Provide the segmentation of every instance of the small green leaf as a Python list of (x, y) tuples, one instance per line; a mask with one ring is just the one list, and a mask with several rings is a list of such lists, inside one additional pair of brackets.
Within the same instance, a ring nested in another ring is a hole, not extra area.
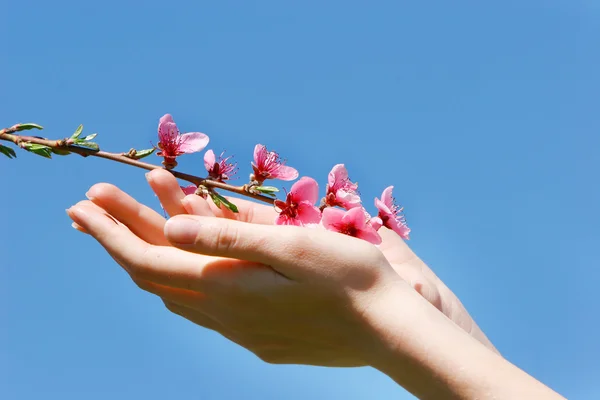
[(24, 149), (35, 154), (51, 159), (51, 153), (52, 155), (51, 149), (50, 147), (38, 144), (32, 143), (26, 143), (22, 145)]
[(71, 154), (71, 152), (67, 150), (52, 148), (51, 147), (51, 152), (58, 155), (65, 156)]
[(1, 153), (7, 156), (9, 159), (16, 158), (16, 154), (14, 150), (15, 149), (1, 145), (0, 146), (0, 153)]
[(253, 186), (252, 189), (259, 192), (269, 196), (276, 197), (275, 193), (279, 192), (279, 189), (275, 187), (271, 186)]
[(83, 126), (81, 123), (71, 137), (71, 139), (78, 139), (81, 134), (83, 130)]
[(18, 124), (16, 131), (21, 131), (25, 130), (38, 129), (40, 130), (44, 128), (43, 127), (37, 124), (33, 123), (25, 123), (23, 124)]
[(83, 140), (76, 140), (74, 143), (76, 146), (88, 148), (98, 151), (99, 150), (99, 146), (97, 143), (85, 141)]
[(210, 192), (211, 198), (216, 206), (219, 208), (220, 208), (221, 202), (218, 195), (214, 192)]
[(220, 208), (221, 203), (222, 204), (227, 208), (232, 211), (232, 212), (237, 213), (239, 212), (237, 206), (236, 206), (224, 197), (217, 193), (211, 190), (210, 194), (212, 199), (216, 206)]
[(97, 135), (97, 133), (92, 134), (88, 135), (87, 136), (79, 140), (87, 141), (90, 141), (94, 139)]
[(141, 159), (150, 155), (154, 153), (156, 149), (157, 148), (150, 148), (152, 149), (148, 149), (136, 151), (134, 158), (137, 159)]

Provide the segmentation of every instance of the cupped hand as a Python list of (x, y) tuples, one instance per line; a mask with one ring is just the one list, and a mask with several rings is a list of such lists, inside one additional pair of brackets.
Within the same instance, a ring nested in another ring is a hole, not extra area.
[[(159, 235), (159, 218), (143, 206), (138, 206), (137, 215), (127, 215), (127, 208), (133, 204), (127, 196), (120, 196), (118, 203), (124, 207), (109, 214), (105, 208), (88, 201), (82, 201), (69, 209), (68, 213), (79, 228), (94, 237), (140, 287), (162, 298), (168, 309), (200, 325), (216, 331), (253, 352), (266, 362), (337, 366), (354, 366), (369, 365), (369, 358), (377, 345), (369, 321), (370, 310), (386, 308), (383, 299), (392, 287), (408, 287), (397, 275), (377, 248), (362, 240), (323, 230), (310, 230), (297, 227), (256, 224), (223, 218), (183, 215), (173, 217), (164, 225), (163, 236)], [(94, 195), (91, 190), (90, 197), (100, 203)]]
[[(458, 298), (408, 246), (396, 233), (382, 227), (379, 232), (383, 239), (379, 249), (398, 275), (426, 299), (460, 327), (489, 348), (496, 351), (493, 345), (474, 321)], [(149, 183), (167, 213), (171, 216), (186, 214), (222, 217), (262, 225), (272, 225), (277, 215), (273, 207), (236, 198), (231, 200), (236, 204), (239, 210), (237, 214), (225, 209), (217, 208), (214, 204), (194, 195), (185, 196), (173, 175), (163, 170), (156, 170), (147, 174)], [(91, 201), (128, 227), (137, 235), (151, 244), (170, 246), (169, 242), (164, 235), (165, 219), (153, 210), (141, 204), (114, 186), (106, 184), (100, 184), (92, 187), (87, 194)]]

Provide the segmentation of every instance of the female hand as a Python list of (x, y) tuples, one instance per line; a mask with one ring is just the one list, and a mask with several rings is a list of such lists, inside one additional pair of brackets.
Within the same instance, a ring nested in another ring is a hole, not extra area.
[(200, 325), (216, 331), (253, 352), (263, 360), (273, 363), (288, 363), (333, 366), (357, 366), (370, 364), (369, 355), (374, 353), (374, 338), (367, 311), (380, 302), (389, 288), (403, 283), (377, 248), (364, 241), (323, 230), (310, 230), (297, 227), (260, 225), (220, 218), (182, 215), (171, 218), (164, 227), (165, 237), (173, 246), (151, 243), (146, 240), (161, 240), (148, 229), (153, 224), (129, 228), (115, 215), (109, 215), (91, 202), (82, 201), (67, 211), (73, 221), (98, 241), (106, 250), (131, 276), (140, 287), (161, 297), (169, 309)]
[[(464, 330), (493, 351), (497, 351), (469, 314), (458, 298), (408, 246), (398, 235), (382, 227), (380, 231), (383, 240), (379, 248), (396, 273), (428, 301)], [(186, 214), (222, 217), (257, 224), (272, 225), (277, 215), (273, 207), (240, 199), (231, 199), (238, 207), (240, 212), (236, 214), (228, 210), (215, 207), (213, 203), (194, 195), (185, 196), (173, 175), (163, 170), (155, 170), (147, 174), (149, 183), (167, 213), (172, 216)], [(87, 194), (91, 201), (119, 220), (137, 234), (151, 244), (171, 246), (163, 232), (166, 220), (154, 211), (138, 202), (114, 186), (106, 184), (100, 184), (92, 187)]]
[[(364, 241), (324, 230), (243, 222), (211, 216), (179, 215), (166, 222), (162, 237), (156, 228), (161, 225), (160, 216), (124, 194), (115, 197), (123, 207), (111, 215), (102, 207), (89, 201), (82, 201), (67, 211), (77, 228), (93, 236), (130, 275), (140, 287), (161, 297), (169, 309), (200, 325), (216, 331), (253, 352), (266, 362), (340, 366), (372, 366), (382, 371), (420, 398), (559, 398), (559, 396), (474, 340), (415, 292), (399, 276), (379, 249)], [(213, 212), (207, 202), (192, 200), (189, 210), (200, 214)], [(98, 191), (116, 189), (110, 186), (102, 186), (90, 191), (90, 198), (98, 200)]]

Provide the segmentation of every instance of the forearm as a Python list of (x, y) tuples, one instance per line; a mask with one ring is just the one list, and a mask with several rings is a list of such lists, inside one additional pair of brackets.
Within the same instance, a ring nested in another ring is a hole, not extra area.
[[(466, 333), (426, 301), (411, 292), (408, 287), (398, 286), (386, 294), (387, 307), (373, 307), (369, 316), (374, 332), (380, 339), (381, 346), (373, 354), (372, 366), (382, 371), (419, 398), (426, 399), (560, 399), (563, 398), (489, 349)], [(403, 309), (403, 316), (399, 318), (397, 312), (388, 311)]]

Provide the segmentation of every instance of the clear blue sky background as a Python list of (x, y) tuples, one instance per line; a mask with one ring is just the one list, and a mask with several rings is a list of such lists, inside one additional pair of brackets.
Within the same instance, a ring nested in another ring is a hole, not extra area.
[[(83, 122), (87, 133), (98, 132), (101, 145), (108, 150), (121, 151), (155, 142), (157, 121), (165, 113), (172, 113), (183, 131), (199, 130), (210, 134), (212, 148), (235, 154), (246, 177), (254, 143), (265, 143), (281, 152), (293, 166), (323, 182), (333, 163), (346, 163), (366, 199), (379, 195), (384, 186), (394, 184), (413, 231), (412, 246), (453, 289), (506, 357), (569, 398), (599, 398), (600, 361), (598, 308), (600, 199), (599, 180), (600, 5), (593, 0), (526, 0), (497, 2), (319, 1), (204, 1), (134, 2), (100, 1), (8, 1), (1, 4), (0, 125), (31, 121), (44, 125), (47, 137), (65, 137)], [(154, 399), (177, 398), (321, 399), (412, 398), (386, 377), (369, 368), (343, 369), (267, 365), (245, 350), (166, 311), (159, 299), (139, 290), (93, 240), (71, 229), (64, 209), (77, 202), (94, 182), (113, 182), (143, 202), (158, 207), (141, 171), (101, 160), (72, 157), (47, 160), (20, 151), (18, 160), (0, 159), (0, 397), (7, 399)], [(182, 169), (199, 174), (204, 170), (200, 154), (182, 159)]]

